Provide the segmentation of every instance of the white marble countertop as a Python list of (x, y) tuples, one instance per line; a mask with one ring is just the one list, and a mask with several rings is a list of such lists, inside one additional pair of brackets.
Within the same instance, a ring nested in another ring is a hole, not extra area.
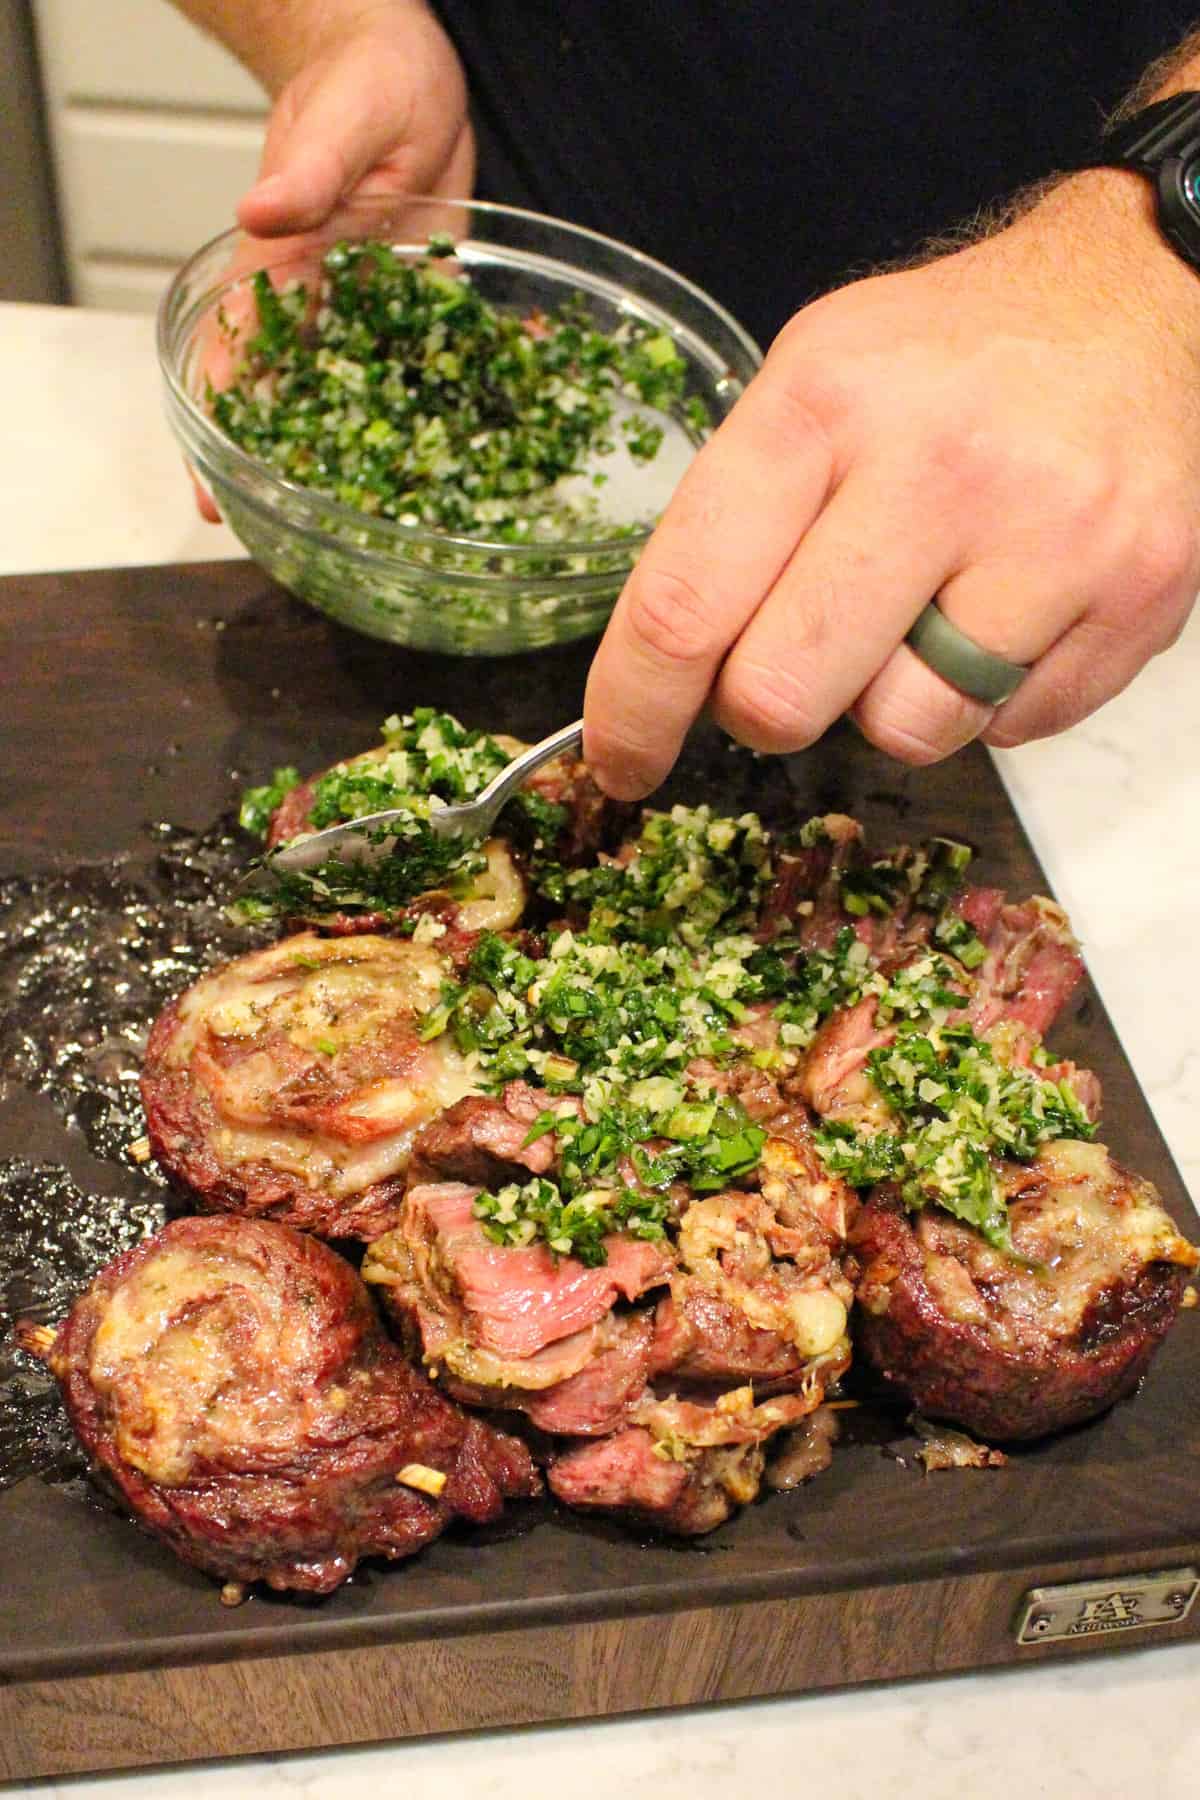
[[(400, 1790), (418, 1800), (450, 1800), (468, 1790), (480, 1800), (600, 1800), (615, 1793), (678, 1800), (828, 1786), (843, 1800), (962, 1800), (1121, 1799), (1144, 1792), (1159, 1800), (1194, 1800), (1200, 1792), (1200, 1644), (1111, 1653), (1099, 1650), (1066, 1664), (642, 1718), (37, 1784), (37, 1791), (91, 1800), (259, 1800), (288, 1794), (356, 1798)], [(1079, 930), (1094, 978), (1192, 1192), (1200, 1191), (1200, 1047), (1194, 998), (1180, 977), (1178, 945), (1200, 908), (1200, 612), (1177, 646), (1096, 718), (1066, 736), (998, 757), (1001, 771), (1052, 882)], [(241, 554), (231, 533), (199, 522), (160, 408), (150, 320), (61, 309), (0, 305), (0, 383), (9, 424), (0, 441), (0, 573), (208, 559)]]

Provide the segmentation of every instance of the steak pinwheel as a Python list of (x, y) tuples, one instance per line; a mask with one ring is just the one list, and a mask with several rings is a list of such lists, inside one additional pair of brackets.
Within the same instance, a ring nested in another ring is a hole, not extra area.
[(397, 1222), (412, 1142), (420, 1127), (477, 1085), (474, 1072), (451, 1038), (423, 1041), (422, 1026), (452, 968), (432, 945), (375, 935), (326, 938), (306, 931), (236, 960), (202, 979), (162, 1013), (150, 1036), (143, 1065), (142, 1092), (150, 1144), (161, 1166), (208, 1210), (241, 1212), (279, 1219), (326, 1237), (373, 1237)]
[(97, 1473), (140, 1523), (187, 1561), (224, 1581), (326, 1593), (343, 1582), (363, 1557), (404, 1558), (438, 1536), (454, 1518), (483, 1523), (497, 1518), (507, 1498), (532, 1496), (540, 1485), (526, 1448), (440, 1396), (382, 1332), (368, 1294), (349, 1263), (314, 1239), (281, 1225), (239, 1218), (178, 1219), (110, 1264), (79, 1299), (57, 1331), (26, 1327), (24, 1342), (47, 1362), (61, 1385), (72, 1424)]
[(871, 1363), (921, 1409), (990, 1439), (1035, 1438), (1091, 1419), (1136, 1387), (1180, 1308), (1188, 1274), (1200, 1259), (1163, 1210), (1153, 1186), (1119, 1168), (1101, 1145), (1064, 1141), (1043, 1146), (1030, 1165), (1008, 1164), (1000, 1171), (1013, 1249), (1003, 1251), (935, 1206), (911, 1219), (893, 1185), (879, 1188), (859, 1213), (851, 1240), (864, 1266), (858, 1288), (858, 1343)]
[(279, 875), (274, 890), (242, 904), (247, 917), (273, 916), (313, 924), (334, 933), (411, 928), (412, 922), (430, 913), (457, 938), (477, 931), (509, 929), (520, 921), (528, 897), (527, 876), (547, 864), (574, 866), (610, 846), (631, 809), (607, 799), (581, 760), (562, 756), (535, 772), (505, 810), (505, 835), (475, 846), (438, 838), (427, 823), (432, 809), (472, 799), (525, 746), (516, 738), (467, 729), (449, 714), (420, 708), (384, 721), (382, 744), (301, 781), (295, 769), (277, 769), (274, 781), (246, 794), (241, 822), (272, 849), (300, 835), (389, 809), (402, 814), (394, 827), (397, 852), (370, 871), (332, 859), (307, 874)]

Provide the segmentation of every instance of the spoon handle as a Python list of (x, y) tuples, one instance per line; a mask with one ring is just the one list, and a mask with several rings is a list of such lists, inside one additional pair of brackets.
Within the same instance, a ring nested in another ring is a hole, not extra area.
[[(556, 757), (569, 752), (576, 753), (581, 749), (583, 736), (583, 720), (578, 720), (525, 749), (479, 793), (473, 805), (479, 833), (484, 836), (510, 796), (537, 768)], [(430, 820), (436, 829), (439, 817), (433, 813)]]

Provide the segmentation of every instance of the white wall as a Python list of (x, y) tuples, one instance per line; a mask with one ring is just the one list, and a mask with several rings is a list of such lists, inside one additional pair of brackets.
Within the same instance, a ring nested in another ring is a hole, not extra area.
[(173, 268), (209, 237), (233, 224), (233, 206), (255, 177), (267, 110), (263, 93), (239, 64), (162, 0), (33, 0), (72, 299), (81, 304), (123, 310), (152, 311)]

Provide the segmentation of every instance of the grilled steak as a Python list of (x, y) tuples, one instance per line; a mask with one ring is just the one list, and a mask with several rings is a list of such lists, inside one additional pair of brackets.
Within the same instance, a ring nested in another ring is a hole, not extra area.
[(503, 1097), (471, 1096), (454, 1104), (423, 1128), (414, 1141), (410, 1177), (412, 1185), (450, 1181), (491, 1188), (547, 1172), (554, 1163), (556, 1147), (553, 1132), (526, 1143), (530, 1127), (548, 1100), (523, 1082), (508, 1082)]
[(424, 1124), (475, 1086), (473, 1073), (447, 1036), (422, 1044), (418, 1022), (440, 993), (446, 965), (429, 946), (376, 936), (330, 939), (307, 932), (236, 960), (199, 981), (161, 1015), (150, 1036), (141, 1078), (150, 1143), (159, 1162), (206, 1209), (270, 1216), (326, 1236), (374, 1237), (396, 1223), (413, 1137)]
[(846, 815), (830, 814), (820, 821), (821, 829), (810, 846), (780, 854), (775, 875), (762, 905), (759, 929), (765, 940), (782, 934), (797, 934), (802, 950), (828, 949), (848, 919), (841, 902), (841, 877), (846, 870), (864, 861), (862, 827)]
[[(991, 942), (980, 969), (955, 977), (954, 991), (962, 994), (963, 1006), (949, 1022), (964, 1023), (991, 1045), (999, 1061), (1030, 1068), (1044, 1029), (1053, 1021), (1079, 982), (1083, 965), (1060, 910), (1049, 902), (1034, 900), (1021, 907), (996, 906)], [(878, 1021), (877, 999), (870, 993), (852, 1005), (836, 1010), (826, 1019), (806, 1053), (795, 1085), (804, 1100), (819, 1117), (873, 1131), (888, 1128), (889, 1107), (868, 1073), (868, 1056), (896, 1041), (897, 1025)], [(1100, 1113), (1100, 1084), (1095, 1075), (1068, 1062), (1035, 1070), (1047, 1082), (1068, 1077), (1093, 1122)], [(919, 950), (888, 969), (888, 974), (920, 968), (928, 953)]]
[(26, 1334), (60, 1381), (72, 1423), (96, 1469), (137, 1519), (186, 1561), (222, 1579), (325, 1593), (339, 1585), (363, 1556), (406, 1557), (439, 1534), (455, 1516), (481, 1522), (496, 1518), (506, 1497), (533, 1495), (540, 1485), (525, 1447), (442, 1398), (381, 1333), (368, 1294), (349, 1264), (317, 1241), (281, 1225), (240, 1218), (178, 1220), (109, 1265), (78, 1300), (48, 1347)]
[(975, 972), (977, 993), (970, 1012), (972, 1027), (982, 1034), (1001, 1018), (1026, 1026), (1040, 1037), (1046, 1033), (1082, 980), (1085, 967), (1065, 913), (1057, 904), (1040, 896), (1018, 904), (1007, 904), (1000, 890), (973, 888), (964, 895), (958, 908), (986, 949), (986, 958)]
[(551, 1462), (547, 1477), (552, 1493), (572, 1507), (618, 1514), (678, 1535), (699, 1535), (711, 1530), (758, 1495), (765, 1464), (763, 1445), (778, 1433), (797, 1425), (820, 1404), (821, 1390), (816, 1386), (808, 1393), (787, 1395), (756, 1406), (750, 1388), (729, 1391), (712, 1405), (677, 1399), (658, 1401), (649, 1396), (634, 1412), (635, 1424), (597, 1443), (568, 1451)]
[(863, 1265), (858, 1288), (857, 1345), (879, 1371), (923, 1410), (986, 1438), (1029, 1439), (1082, 1422), (1107, 1408), (1136, 1386), (1179, 1308), (1188, 1270), (1200, 1263), (1200, 1253), (1180, 1236), (1150, 1184), (1122, 1170), (1100, 1145), (1063, 1141), (1043, 1147), (1032, 1165), (1009, 1165), (1004, 1175), (1016, 1259), (990, 1247), (978, 1233), (932, 1206), (910, 1219), (894, 1189), (882, 1188), (870, 1196), (851, 1231), (851, 1243)]
[(507, 1362), (502, 1371), (504, 1379), (489, 1385), (464, 1381), (450, 1373), (442, 1378), (444, 1389), (465, 1404), (521, 1413), (545, 1435), (593, 1438), (610, 1434), (627, 1421), (635, 1404), (645, 1395), (650, 1366), (655, 1321), (647, 1311), (639, 1310), (610, 1315), (573, 1341), (587, 1354), (581, 1365), (545, 1386), (521, 1385), (541, 1379), (548, 1367), (545, 1353), (534, 1359)]
[[(792, 852), (771, 847), (756, 823), (677, 806), (607, 856), (616, 817), (580, 764), (554, 764), (531, 780), (538, 799), (564, 808), (562, 830), (543, 805), (512, 809), (513, 843), (489, 842), (487, 870), (467, 896), (425, 892), (387, 920), (338, 916), (198, 982), (155, 1026), (143, 1081), (152, 1145), (202, 1206), (277, 1217), (319, 1233), (367, 1239), (363, 1268), (402, 1347), (454, 1401), (516, 1420), (563, 1501), (687, 1535), (710, 1529), (757, 1495), (770, 1440), (799, 1431), (848, 1367), (855, 1282), (866, 1352), (918, 1404), (990, 1437), (1033, 1436), (1092, 1415), (1137, 1382), (1180, 1301), (1184, 1271), (1195, 1260), (1147, 1188), (1084, 1143), (1047, 1142), (1065, 1131), (1087, 1135), (1101, 1103), (1096, 1077), (1046, 1055), (1041, 1039), (1078, 984), (1083, 964), (1062, 909), (1043, 899), (1010, 904), (998, 889), (964, 886), (969, 851), (945, 839), (871, 858), (857, 823), (838, 814), (810, 823)], [(320, 806), (365, 804), (411, 777), (407, 757), (470, 749), (449, 727), (408, 720), (432, 736), (344, 763)], [(273, 843), (312, 825), (316, 780), (289, 794), (271, 824)], [(1006, 1257), (936, 1203), (976, 1216), (986, 1188), (991, 1236), (1002, 1240), (1007, 1199), (1018, 1257)], [(796, 1480), (828, 1456), (828, 1413), (791, 1458)], [(861, 1192), (887, 1172), (927, 1202), (914, 1222), (895, 1187), (877, 1186), (856, 1222)], [(451, 795), (480, 768), (441, 769)], [(595, 861), (584, 874), (544, 867), (548, 848), (565, 864)], [(484, 1225), (475, 1202), (508, 1187)], [(520, 932), (529, 873), (537, 913)]]

